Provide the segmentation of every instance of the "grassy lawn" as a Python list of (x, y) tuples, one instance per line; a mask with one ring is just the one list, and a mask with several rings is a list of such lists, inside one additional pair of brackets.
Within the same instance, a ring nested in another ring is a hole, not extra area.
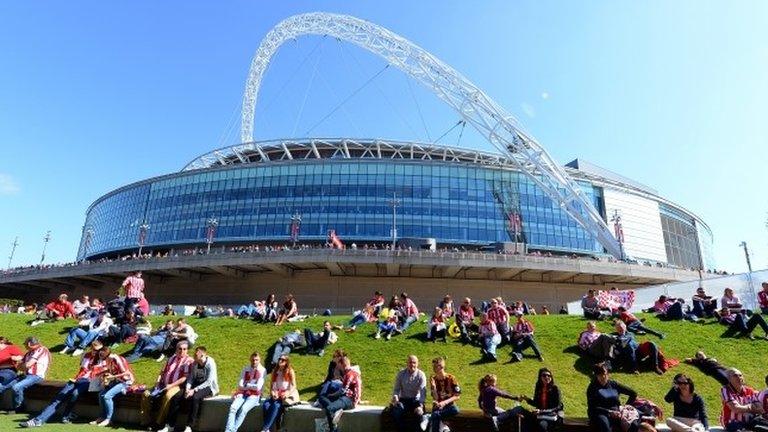
[[(363, 373), (363, 400), (380, 405), (388, 403), (394, 375), (404, 365), (406, 356), (412, 353), (418, 355), (425, 371), (429, 373), (429, 359), (443, 355), (447, 360), (448, 371), (458, 377), (464, 392), (459, 406), (466, 409), (476, 409), (477, 381), (486, 373), (498, 374), (500, 387), (510, 392), (532, 396), (537, 369), (543, 366), (551, 368), (563, 394), (567, 416), (586, 416), (585, 390), (589, 381), (589, 363), (579, 359), (573, 346), (586, 321), (579, 317), (551, 315), (533, 317), (537, 339), (546, 360), (542, 363), (530, 357), (520, 363), (506, 364), (511, 349), (504, 347), (499, 350), (500, 363), (478, 363), (480, 349), (453, 341), (432, 343), (423, 341), (426, 326), (422, 323), (414, 324), (407, 333), (388, 341), (372, 339), (373, 327), (369, 325), (360, 326), (355, 334), (340, 333), (339, 342), (328, 349), (324, 357), (291, 355), (303, 400), (312, 399), (324, 375), (332, 350), (338, 346), (350, 353), (352, 361), (360, 365)], [(768, 342), (763, 340), (720, 338), (725, 327), (715, 324), (702, 325), (685, 322), (662, 322), (649, 315), (645, 315), (648, 325), (668, 335), (662, 342), (652, 336), (668, 357), (682, 360), (701, 348), (727, 365), (736, 366), (744, 372), (748, 384), (760, 389), (764, 388), (765, 364)], [(322, 325), (323, 317), (315, 317), (301, 323), (280, 327), (227, 318), (190, 319), (190, 323), (200, 335), (197, 345), (205, 345), (218, 364), (222, 394), (229, 394), (234, 388), (239, 373), (252, 351), (266, 352), (269, 346), (285, 332), (295, 328), (311, 327), (317, 331)], [(663, 396), (669, 388), (674, 374), (680, 372), (690, 375), (696, 383), (696, 390), (707, 402), (711, 423), (715, 423), (720, 411), (718, 383), (691, 366), (680, 364), (662, 377), (647, 371), (637, 376), (621, 373), (612, 374), (615, 379), (636, 389), (641, 396), (651, 399), (671, 414), (671, 406), (663, 402)], [(60, 349), (70, 322), (46, 324), (31, 328), (25, 324), (28, 317), (16, 315), (0, 315), (0, 334), (20, 344), (27, 335), (37, 335), (49, 348)], [(77, 370), (79, 359), (55, 353), (48, 379), (64, 380), (70, 378)], [(153, 384), (161, 365), (150, 359), (144, 359), (132, 365), (140, 383)], [(0, 416), (0, 430), (11, 429), (22, 416)], [(64, 427), (55, 425), (62, 430), (90, 430), (83, 426)], [(349, 317), (331, 317), (332, 323), (345, 323)], [(610, 332), (610, 323), (600, 322), (601, 331)], [(155, 329), (164, 320), (160, 317), (152, 319)], [(123, 344), (115, 351), (122, 353), (130, 348)], [(758, 328), (754, 335), (762, 336)]]

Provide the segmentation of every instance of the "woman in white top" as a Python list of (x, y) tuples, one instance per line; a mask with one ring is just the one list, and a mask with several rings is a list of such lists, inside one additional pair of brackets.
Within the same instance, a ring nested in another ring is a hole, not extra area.
[(236, 432), (240, 427), (244, 421), (246, 416), (250, 410), (259, 405), (266, 372), (265, 368), (260, 364), (260, 356), (258, 352), (253, 352), (250, 357), (250, 364), (242, 369), (238, 387), (234, 394), (225, 429), (226, 432)]

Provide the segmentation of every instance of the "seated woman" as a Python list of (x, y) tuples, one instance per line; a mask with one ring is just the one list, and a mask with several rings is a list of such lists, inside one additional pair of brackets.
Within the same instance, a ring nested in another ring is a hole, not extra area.
[(471, 342), (470, 332), (477, 332), (478, 326), (474, 322), (475, 315), (474, 308), (471, 303), (471, 299), (467, 296), (463, 301), (456, 314), (456, 325), (458, 326), (462, 342), (466, 344)]
[(447, 328), (445, 322), (442, 308), (436, 307), (430, 320), (427, 324), (427, 339), (430, 341), (435, 342), (437, 338), (442, 338), (443, 342), (447, 342), (446, 337)]
[(110, 326), (106, 335), (104, 338), (104, 345), (114, 347), (121, 343), (122, 343), (132, 336), (136, 335), (138, 320), (133, 310), (129, 310), (125, 312), (124, 317), (111, 326)]
[(376, 321), (375, 308), (367, 304), (364, 308), (349, 321), (348, 326), (347, 332), (352, 332), (356, 331), (357, 326), (365, 323), (370, 322)]
[(453, 317), (455, 313), (454, 303), (450, 295), (445, 295), (443, 299), (438, 306), (441, 310), (444, 318), (447, 319)]
[(480, 381), (478, 387), (479, 392), (478, 401), (478, 407), (482, 410), (484, 415), (490, 419), (494, 430), (498, 431), (500, 425), (515, 417), (524, 415), (525, 410), (519, 406), (513, 408), (505, 411), (497, 406), (496, 398), (501, 398), (520, 401), (520, 397), (511, 395), (496, 387), (497, 381), (496, 375), (490, 374), (484, 376)]
[(559, 387), (555, 384), (552, 372), (546, 368), (541, 368), (538, 373), (538, 379), (535, 385), (534, 394), (533, 398), (523, 397), (523, 399), (533, 407), (528, 416), (529, 422), (533, 423), (533, 430), (540, 432), (550, 432), (560, 427), (563, 421), (563, 410), (564, 408)]
[(299, 402), (299, 395), (296, 382), (296, 375), (287, 356), (283, 356), (279, 358), (278, 365), (273, 371), (271, 375), (270, 398), (264, 401), (263, 406), (263, 421), (262, 432), (268, 432), (276, 422), (278, 418), (288, 406), (295, 404)]
[(539, 361), (543, 361), (543, 358), (534, 337), (534, 328), (531, 322), (526, 319), (521, 312), (516, 313), (517, 321), (515, 325), (512, 329), (512, 335), (511, 339), (513, 347), (512, 357), (516, 361), (520, 361), (524, 358), (522, 353), (526, 348), (531, 348)]
[(298, 315), (298, 308), (296, 303), (292, 294), (288, 294), (277, 316), (276, 320), (275, 325), (281, 325), (287, 322), (292, 318)]
[(101, 417), (89, 423), (102, 427), (109, 426), (114, 412), (114, 398), (125, 394), (134, 381), (134, 376), (129, 364), (126, 359), (119, 355), (112, 353), (108, 347), (104, 346), (99, 351), (100, 358), (103, 362), (103, 369), (93, 373), (93, 379), (99, 379), (103, 382), (104, 387), (99, 394), (99, 403), (102, 413)]
[(709, 429), (708, 420), (706, 409), (703, 399), (699, 395), (694, 392), (695, 388), (692, 380), (684, 374), (676, 374), (673, 380), (673, 385), (664, 398), (667, 403), (672, 403), (674, 408), (673, 416), (667, 418), (666, 423), (673, 432), (703, 432)]
[(501, 336), (498, 331), (494, 322), (489, 319), (488, 314), (484, 312), (481, 315), (481, 323), (479, 327), (479, 338), (481, 345), (481, 355), (484, 360), (497, 361), (496, 352), (496, 348), (501, 341)]
[(258, 352), (253, 352), (250, 357), (250, 363), (243, 368), (238, 385), (237, 389), (234, 393), (225, 428), (225, 432), (237, 432), (244, 421), (246, 416), (251, 409), (258, 406), (261, 400), (261, 395), (266, 373), (265, 369), (260, 362), (260, 356)]
[(254, 319), (258, 321), (267, 322), (274, 322), (277, 320), (278, 312), (278, 303), (275, 294), (269, 294), (264, 302), (265, 312), (262, 317), (255, 317)]
[(587, 389), (587, 414), (593, 430), (597, 432), (637, 432), (640, 424), (639, 418), (630, 422), (628, 429), (623, 429), (621, 423), (620, 408), (622, 404), (620, 398), (622, 394), (628, 396), (626, 404), (632, 404), (637, 397), (636, 392), (630, 388), (610, 379), (609, 371), (605, 364), (597, 364), (593, 369), (593, 378)]
[(317, 396), (317, 400), (311, 405), (316, 408), (320, 407), (319, 402), (319, 398), (324, 395), (335, 392), (340, 388), (344, 370), (342, 366), (339, 362), (342, 357), (346, 357), (346, 352), (342, 349), (338, 349), (334, 351), (332, 359), (329, 363), (325, 379), (321, 385)]

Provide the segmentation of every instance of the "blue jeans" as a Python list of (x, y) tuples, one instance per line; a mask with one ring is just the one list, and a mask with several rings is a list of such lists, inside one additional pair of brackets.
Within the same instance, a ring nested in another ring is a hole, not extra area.
[(496, 348), (501, 341), (501, 335), (497, 334), (491, 336), (481, 337), (482, 345), (484, 351), (491, 355), (495, 356), (496, 352)]
[(439, 410), (433, 409), (430, 417), (431, 429), (432, 432), (440, 432), (440, 422), (445, 419), (455, 416), (459, 413), (459, 409), (453, 404), (451, 404), (446, 406)]
[(291, 345), (280, 343), (282, 342), (276, 342), (274, 352), (272, 357), (271, 364), (277, 365), (279, 358), (284, 355), (287, 356), (290, 354), (292, 347)]
[(15, 378), (6, 384), (1, 386), (0, 387), (0, 395), (10, 388), (13, 393), (13, 409), (17, 410), (20, 409), (23, 403), (24, 393), (25, 389), (41, 381), (43, 379), (36, 375), (23, 375)]
[(246, 316), (251, 317), (255, 314), (256, 310), (256, 309), (255, 305), (251, 304), (247, 304), (249, 305), (242, 305), (237, 309), (236, 314), (238, 316)]
[(75, 403), (78, 398), (80, 393), (87, 392), (90, 381), (87, 379), (80, 379), (73, 383), (69, 381), (61, 391), (55, 396), (53, 400), (34, 420), (42, 424), (44, 424), (54, 415), (59, 404), (64, 402), (66, 403), (64, 411), (61, 416), (65, 418), (70, 416)]
[(283, 409), (283, 401), (279, 399), (274, 399), (270, 398), (270, 399), (265, 400), (262, 406), (263, 408), (263, 425), (262, 429), (271, 429), (271, 428), (281, 413)]
[(396, 424), (396, 430), (401, 431), (406, 429), (406, 424), (403, 417), (407, 414), (413, 413), (423, 405), (416, 399), (412, 398), (401, 398), (398, 404), (392, 406), (391, 412)]
[(114, 410), (114, 405), (113, 398), (118, 395), (126, 393), (128, 386), (127, 384), (120, 382), (115, 382), (103, 390), (101, 392), (99, 396), (99, 404), (101, 408), (103, 417), (106, 420), (111, 420)]
[(241, 426), (250, 410), (259, 405), (260, 401), (260, 396), (256, 395), (245, 397), (242, 395), (238, 395), (233, 398), (230, 408), (225, 430), (225, 432), (236, 432)]
[(331, 432), (336, 432), (337, 428), (333, 424), (333, 418), (336, 412), (340, 410), (351, 409), (354, 407), (351, 399), (346, 396), (342, 396), (332, 402), (327, 396), (320, 396), (319, 402), (325, 413), (329, 428)]
[(367, 321), (366, 317), (362, 313), (357, 315), (356, 315), (352, 318), (348, 324), (351, 327), (355, 327), (364, 323)]
[[(84, 349), (94, 341), (99, 335), (99, 331), (89, 331), (79, 327), (78, 327), (71, 330), (68, 335), (65, 341), (65, 345), (70, 349), (74, 349), (77, 344), (77, 348)], [(79, 343), (76, 342), (79, 340)]]
[(0, 369), (0, 386), (2, 386), (8, 383), (13, 380), (17, 377), (17, 373), (16, 370), (7, 368), (5, 369)]
[(416, 316), (407, 316), (400, 329), (404, 332), (412, 324), (417, 321), (418, 317)]
[(136, 342), (132, 351), (126, 358), (129, 362), (137, 361), (142, 356), (160, 352), (165, 341), (166, 336), (162, 335), (151, 336), (141, 335)]

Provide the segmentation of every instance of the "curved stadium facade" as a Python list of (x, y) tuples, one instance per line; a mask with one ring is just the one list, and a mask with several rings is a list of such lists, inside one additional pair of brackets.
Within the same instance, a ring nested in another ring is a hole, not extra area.
[[(205, 246), (208, 219), (218, 219), (214, 245), (290, 244), (292, 215), (301, 215), (299, 234), (299, 243), (324, 243), (331, 228), (347, 244), (386, 243), (392, 240), (392, 196), (397, 198), (397, 234), (399, 238), (435, 239), (437, 246), (476, 248), (516, 240), (526, 243), (527, 249), (557, 254), (604, 255), (603, 248), (533, 182), (500, 154), (429, 144), (380, 140), (324, 139), (253, 142), (215, 150), (190, 162), (180, 172), (147, 179), (119, 188), (99, 198), (88, 209), (78, 253), (78, 260), (133, 254), (137, 249), (139, 225), (146, 223), (149, 227), (143, 235), (144, 251), (159, 252)], [(626, 254), (634, 259), (686, 268), (713, 268), (711, 231), (701, 219), (647, 187), (597, 166), (577, 160), (566, 165), (566, 170), (608, 222), (617, 211), (621, 216)], [(521, 221), (513, 231), (513, 215), (518, 215)]]

